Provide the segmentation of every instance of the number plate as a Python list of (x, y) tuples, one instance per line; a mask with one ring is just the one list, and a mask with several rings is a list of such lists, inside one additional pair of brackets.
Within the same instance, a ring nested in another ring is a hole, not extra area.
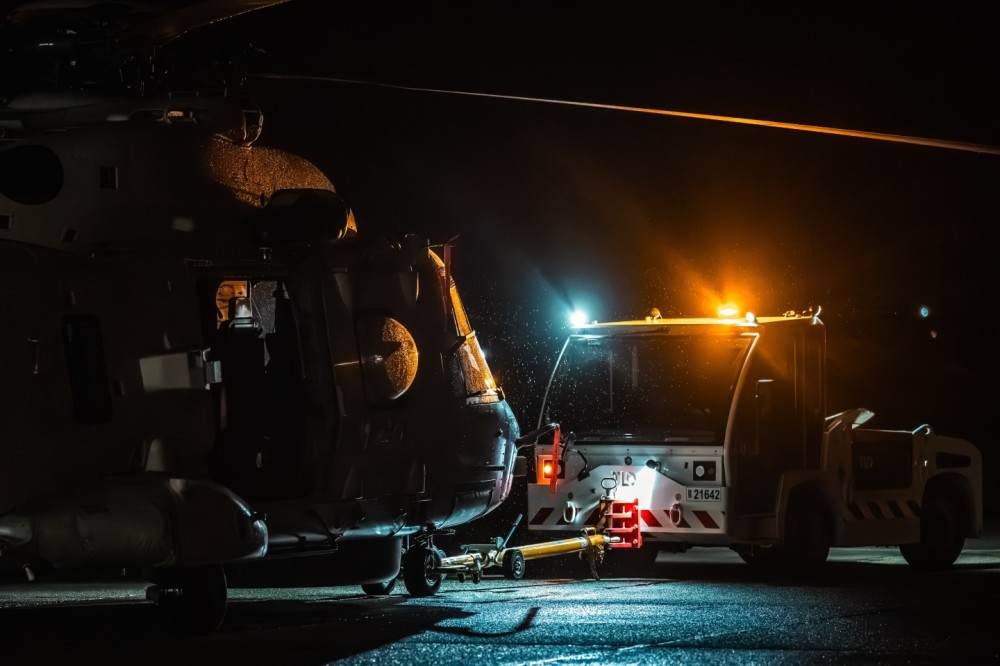
[(709, 488), (687, 487), (686, 492), (688, 501), (717, 502), (721, 501), (721, 488)]

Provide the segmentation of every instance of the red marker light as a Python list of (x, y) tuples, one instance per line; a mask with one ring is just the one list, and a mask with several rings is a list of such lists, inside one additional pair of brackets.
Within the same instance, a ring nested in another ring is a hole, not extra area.
[[(560, 428), (557, 426), (554, 431), (554, 435), (552, 451), (552, 461), (557, 461), (561, 458), (560, 445)], [(556, 494), (557, 475), (550, 473), (550, 486), (549, 484), (550, 494)]]

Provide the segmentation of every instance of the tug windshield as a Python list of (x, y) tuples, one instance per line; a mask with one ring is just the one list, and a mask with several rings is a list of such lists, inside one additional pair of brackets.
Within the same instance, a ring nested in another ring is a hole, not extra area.
[(604, 438), (654, 441), (677, 439), (705, 444), (722, 441), (736, 382), (753, 337), (734, 335), (634, 335), (599, 337), (580, 335), (569, 338), (556, 367), (543, 404), (543, 419), (560, 423), (564, 431), (576, 433), (577, 439), (599, 440)]

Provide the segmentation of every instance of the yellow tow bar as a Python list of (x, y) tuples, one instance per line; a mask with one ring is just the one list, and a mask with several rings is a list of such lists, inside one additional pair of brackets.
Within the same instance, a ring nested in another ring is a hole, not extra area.
[(499, 552), (497, 559), (498, 563), (502, 564), (507, 553), (513, 550), (519, 551), (523, 556), (525, 560), (529, 560), (563, 554), (578, 552), (591, 548), (600, 548), (611, 542), (610, 538), (602, 534), (595, 533), (578, 537), (547, 542), (523, 545), (517, 548), (505, 549)]
[[(463, 546), (464, 553), (460, 555), (443, 557), (439, 566), (435, 568), (435, 573), (448, 574), (455, 574), (460, 582), (464, 582), (468, 576), (476, 583), (480, 582), (483, 570), (493, 566), (500, 566), (504, 576), (513, 579), (522, 579), (525, 572), (525, 561), (566, 554), (586, 552), (592, 575), (595, 579), (599, 579), (596, 569), (596, 557), (607, 545), (620, 541), (620, 537), (611, 537), (597, 533), (595, 527), (586, 528), (581, 536), (548, 542), (522, 545), (515, 548), (506, 548), (505, 544), (513, 532), (513, 527), (506, 541), (498, 537), (493, 543), (467, 545)], [(520, 515), (515, 523), (514, 529), (520, 520)]]

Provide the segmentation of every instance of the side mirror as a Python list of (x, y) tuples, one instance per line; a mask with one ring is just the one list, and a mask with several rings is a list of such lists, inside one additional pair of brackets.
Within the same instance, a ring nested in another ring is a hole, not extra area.
[(554, 431), (560, 427), (558, 423), (553, 422), (545, 425), (522, 436), (515, 441), (516, 447), (518, 449), (535, 444), (541, 436)]
[(761, 379), (756, 382), (756, 428), (757, 448), (764, 446), (764, 442), (770, 441), (774, 438), (775, 430), (775, 390), (774, 381), (770, 379)]
[(770, 379), (761, 379), (756, 382), (756, 407), (759, 421), (768, 419), (773, 416), (774, 408), (774, 381)]

